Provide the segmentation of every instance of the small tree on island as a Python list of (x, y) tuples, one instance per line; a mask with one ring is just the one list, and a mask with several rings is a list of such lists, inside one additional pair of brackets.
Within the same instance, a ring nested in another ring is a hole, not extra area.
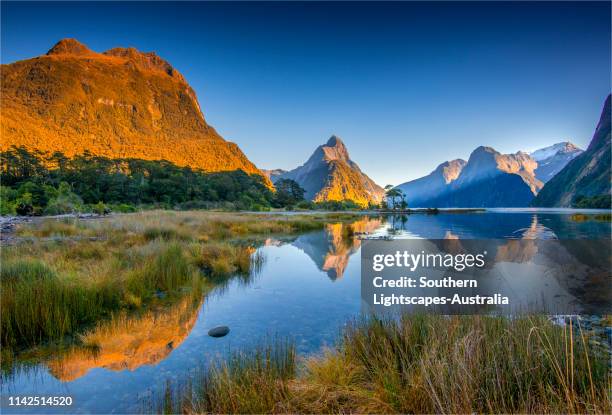
[(392, 184), (391, 186), (390, 184), (386, 186), (385, 185), (386, 197), (391, 200), (392, 204), (392, 209), (396, 209), (397, 207), (396, 202), (396, 198), (401, 197), (402, 197), (403, 193), (400, 189), (394, 188)]

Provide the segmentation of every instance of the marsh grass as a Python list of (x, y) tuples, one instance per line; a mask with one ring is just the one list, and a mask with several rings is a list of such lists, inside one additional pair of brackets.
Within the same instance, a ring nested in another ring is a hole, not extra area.
[(2, 337), (2, 345), (11, 347), (18, 346), (31, 346), (47, 338), (58, 338), (71, 332), (80, 326), (95, 321), (108, 310), (118, 308), (119, 298), (113, 291), (89, 284), (82, 284), (70, 279), (61, 279), (56, 272), (38, 260), (25, 259), (3, 263), (0, 273), (0, 280), (2, 285), (1, 298), (2, 311), (1, 315)]
[[(501, 317), (412, 315), (396, 319), (365, 319), (353, 322), (345, 328), (337, 348), (322, 355), (308, 358), (301, 369), (293, 369), (294, 377), (281, 376), (274, 370), (258, 363), (258, 357), (246, 355), (251, 363), (243, 363), (237, 367), (258, 366), (268, 373), (225, 370), (209, 370), (198, 387), (173, 391), (171, 403), (164, 409), (185, 413), (446, 413), (611, 413), (610, 397), (609, 350), (603, 353), (589, 348), (585, 333), (578, 327), (562, 327), (554, 325), (544, 317), (523, 317), (511, 319)], [(295, 354), (281, 348), (275, 353), (284, 355), (279, 360), (295, 359)]]
[[(255, 255), (254, 240), (258, 235), (287, 234), (323, 228), (330, 219), (324, 215), (286, 215), (282, 216), (201, 212), (150, 211), (90, 220), (71, 218), (49, 219), (20, 226), (16, 232), (22, 243), (4, 247), (1, 252), (2, 268), (0, 272), (2, 288), (0, 308), (1, 346), (19, 349), (77, 334), (89, 326), (119, 310), (138, 310), (158, 303), (160, 299), (171, 301), (185, 289), (190, 289), (196, 279), (204, 279), (203, 285), (208, 287), (225, 282), (233, 276), (246, 277), (263, 262), (263, 257)], [(333, 220), (352, 220), (354, 215), (335, 215)]]
[(248, 353), (234, 353), (226, 362), (197, 370), (189, 382), (177, 387), (167, 384), (162, 398), (156, 408), (158, 412), (169, 413), (179, 413), (183, 411), (198, 413), (264, 413), (275, 412), (280, 409), (279, 405), (290, 397), (289, 380), (296, 375), (296, 354), (294, 345), (290, 342), (277, 340), (270, 345), (258, 347)]

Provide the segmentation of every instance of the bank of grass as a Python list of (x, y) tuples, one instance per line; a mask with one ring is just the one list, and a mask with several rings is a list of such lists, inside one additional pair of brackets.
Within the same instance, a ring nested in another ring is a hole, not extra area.
[(179, 246), (171, 243), (158, 245), (138, 268), (127, 270), (121, 277), (113, 278), (106, 276), (88, 279), (86, 275), (61, 274), (61, 263), (56, 263), (54, 268), (37, 259), (29, 258), (7, 260), (0, 271), (2, 311), (0, 319), (2, 328), (2, 345), (12, 347), (33, 346), (49, 339), (59, 339), (101, 319), (120, 309), (139, 307), (145, 302), (151, 300), (156, 292), (176, 293), (179, 288), (196, 284), (198, 276)]
[(158, 410), (168, 413), (479, 413), (611, 413), (609, 351), (592, 350), (581, 328), (556, 326), (544, 317), (526, 317), (516, 318), (465, 316), (422, 316), (414, 315), (395, 320), (368, 319), (349, 324), (344, 331), (338, 347), (321, 356), (308, 358), (299, 369), (293, 347), (282, 346), (266, 353), (247, 353), (237, 360), (234, 356), (227, 364), (198, 372), (191, 382), (178, 389), (168, 387)]
[(323, 228), (330, 220), (340, 221), (353, 219), (354, 215), (344, 214), (327, 217), (323, 215), (265, 215), (194, 212), (150, 211), (141, 213), (119, 215), (97, 220), (82, 220), (74, 218), (51, 219), (20, 226), (16, 236), (22, 240), (14, 245), (3, 247), (1, 254), (0, 283), (2, 287), (0, 309), (1, 346), (18, 349), (57, 340), (74, 334), (119, 310), (138, 310), (163, 301), (170, 301), (198, 283), (210, 287), (236, 274), (248, 275), (253, 267), (260, 265), (262, 259), (254, 255), (254, 238), (264, 238), (273, 234), (287, 234)]
[(178, 387), (168, 383), (160, 400), (145, 412), (156, 411), (166, 413), (231, 413), (257, 414), (270, 412), (277, 408), (290, 397), (290, 381), (296, 376), (297, 361), (295, 347), (291, 342), (277, 340), (270, 344), (258, 347), (246, 353), (234, 353), (227, 362), (198, 370), (194, 377)]

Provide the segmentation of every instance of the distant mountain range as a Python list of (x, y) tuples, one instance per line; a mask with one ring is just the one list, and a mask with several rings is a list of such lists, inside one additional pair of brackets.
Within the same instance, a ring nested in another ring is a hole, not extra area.
[[(292, 179), (305, 189), (305, 198), (315, 201), (338, 201), (349, 200), (366, 207), (369, 203), (378, 203), (384, 198), (384, 190), (366, 175), (361, 170), (357, 164), (351, 160), (346, 146), (338, 136), (333, 136), (323, 145), (319, 146), (303, 165), (285, 173), (280, 170), (270, 170), (270, 177), (274, 183), (281, 179)], [(277, 174), (272, 172), (282, 172)]]
[(519, 207), (528, 206), (546, 182), (556, 174), (570, 161), (583, 152), (570, 142), (563, 142), (529, 153), (520, 151), (513, 154), (502, 154), (490, 147), (480, 146), (472, 152), (468, 161), (458, 159), (442, 163), (430, 174), (421, 178), (407, 182), (397, 186), (406, 195), (406, 199), (411, 207)]
[(583, 207), (610, 207), (611, 184), (611, 97), (608, 95), (592, 140), (586, 151), (574, 158), (557, 174), (546, 184), (533, 202), (533, 206), (553, 206), (568, 207), (577, 205)]
[(132, 48), (116, 48), (97, 54), (75, 39), (63, 39), (50, 49), (46, 55), (1, 66), (1, 135), (0, 150), (6, 150), (14, 145), (45, 152), (61, 152), (70, 157), (87, 151), (92, 154), (112, 158), (138, 158), (152, 160), (164, 159), (181, 166), (189, 166), (211, 172), (241, 170), (248, 173), (263, 174), (243, 153), (236, 144), (226, 141), (206, 122), (194, 91), (179, 72), (153, 52), (144, 53)]

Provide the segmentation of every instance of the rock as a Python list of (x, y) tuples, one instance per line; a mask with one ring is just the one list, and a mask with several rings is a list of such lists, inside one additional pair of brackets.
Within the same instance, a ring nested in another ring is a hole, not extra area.
[(230, 331), (229, 327), (225, 326), (220, 326), (212, 328), (208, 331), (208, 335), (212, 337), (222, 337), (226, 336), (229, 332)]

